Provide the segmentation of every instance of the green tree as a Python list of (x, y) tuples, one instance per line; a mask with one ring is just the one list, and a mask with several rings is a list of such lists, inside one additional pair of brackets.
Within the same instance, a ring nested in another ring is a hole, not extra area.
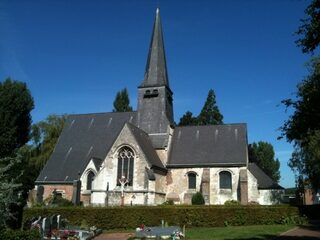
[(280, 179), (280, 163), (278, 159), (275, 159), (275, 155), (273, 145), (267, 142), (260, 141), (257, 143), (253, 142), (255, 143), (249, 145), (249, 151), (248, 149), (249, 155), (249, 161), (252, 162), (256, 163), (265, 173), (275, 181), (278, 182)]
[(198, 117), (198, 125), (203, 125), (218, 124), (222, 124), (223, 122), (223, 116), (220, 112), (218, 107), (216, 104), (216, 97), (214, 91), (211, 89), (210, 89), (205, 103)]
[(29, 141), (30, 137), (31, 116), (30, 113), (34, 106), (33, 99), (25, 83), (14, 81), (9, 78), (0, 83), (0, 186), (0, 205), (1, 216), (4, 216), (0, 224), (3, 228), (4, 224), (13, 228), (17, 228), (20, 227), (23, 207), (26, 201), (28, 189), (32, 188), (34, 179), (30, 178), (33, 169), (29, 167), (29, 164), (26, 159), (20, 153), (20, 149)]
[[(14, 158), (5, 158), (10, 160), (13, 167), (6, 171), (6, 176), (10, 179), (14, 176), (20, 176), (12, 182), (18, 185), (18, 186), (13, 193), (17, 196), (10, 205), (10, 214), (15, 217), (6, 220), (8, 226), (12, 228), (19, 228), (21, 224), (23, 208), (25, 206), (29, 190), (33, 189), (35, 181), (41, 170), (50, 156), (54, 148), (58, 138), (62, 130), (66, 117), (64, 116), (49, 115), (47, 119), (32, 126), (31, 139), (31, 144), (27, 144), (19, 148), (16, 152)], [(6, 166), (11, 164), (8, 160), (2, 161), (2, 165)]]
[(310, 5), (306, 8), (305, 13), (309, 16), (305, 19), (301, 19), (302, 25), (297, 29), (299, 30), (295, 33), (301, 36), (301, 38), (296, 41), (297, 45), (302, 48), (303, 53), (309, 53), (314, 51), (319, 45), (320, 41), (320, 0), (313, 0)]
[(198, 192), (192, 195), (192, 200), (191, 198), (192, 205), (204, 205), (205, 203), (204, 197), (203, 196), (201, 192)]
[(14, 81), (9, 78), (4, 81), (0, 83), (0, 158), (6, 157), (12, 155), (14, 151), (24, 145), (29, 139), (29, 135), (31, 123), (31, 118), (30, 111), (34, 108), (34, 104), (33, 99), (25, 83), (17, 81)]
[(114, 101), (113, 104), (114, 107), (113, 112), (130, 112), (132, 111), (132, 107), (130, 106), (130, 102), (128, 92), (126, 88), (125, 88), (117, 93)]
[(187, 111), (180, 119), (180, 121), (178, 125), (180, 126), (184, 126), (197, 125), (198, 120), (196, 116), (195, 118), (192, 113), (193, 112)]
[(51, 155), (55, 146), (64, 126), (67, 116), (65, 115), (57, 116), (59, 115), (49, 115), (46, 119), (35, 124), (32, 127), (31, 135), (32, 145), (28, 146), (29, 150), (29, 156), (30, 160), (39, 174), (40, 170), (41, 171), (44, 166)]
[(301, 179), (308, 179), (311, 185), (315, 189), (320, 188), (319, 178), (320, 172), (320, 155), (319, 157), (320, 128), (320, 58), (313, 58), (309, 63), (309, 75), (302, 82), (298, 84), (297, 88), (296, 99), (287, 99), (282, 101), (287, 108), (293, 108), (293, 113), (281, 128), (282, 133), (282, 137), (286, 137), (287, 141), (294, 144), (294, 151), (288, 164), (296, 173)]
[(16, 168), (20, 163), (21, 159), (12, 157), (0, 158), (0, 217), (1, 215), (0, 222), (0, 230), (8, 226), (8, 221), (12, 221), (17, 219), (18, 212), (12, 211), (12, 207), (18, 202), (19, 189), (22, 185), (16, 183), (18, 178), (20, 177), (21, 173), (15, 175), (11, 175), (13, 170), (17, 172)]

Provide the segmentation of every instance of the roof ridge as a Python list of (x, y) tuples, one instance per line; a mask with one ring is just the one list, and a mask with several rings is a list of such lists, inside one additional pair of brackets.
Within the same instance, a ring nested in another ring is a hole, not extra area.
[(129, 112), (97, 112), (93, 113), (95, 112), (91, 113), (79, 113), (67, 114), (68, 118), (70, 116), (78, 116), (91, 115), (95, 115), (110, 114), (124, 114), (135, 113), (138, 111), (133, 111)]
[(225, 127), (230, 126), (240, 125), (244, 126), (248, 124), (246, 123), (231, 123), (229, 124), (218, 124), (202, 125), (196, 125), (180, 126), (175, 126), (175, 128), (185, 128), (200, 127), (210, 127), (225, 126)]

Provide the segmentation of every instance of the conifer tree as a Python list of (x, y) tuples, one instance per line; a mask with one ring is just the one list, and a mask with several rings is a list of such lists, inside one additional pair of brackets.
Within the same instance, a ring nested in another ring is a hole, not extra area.
[(114, 101), (113, 104), (114, 107), (113, 112), (130, 112), (132, 111), (132, 107), (130, 106), (130, 102), (128, 92), (126, 88), (125, 88), (117, 93)]
[(218, 124), (222, 124), (223, 122), (223, 116), (220, 112), (218, 107), (216, 104), (216, 97), (214, 91), (211, 89), (210, 89), (205, 103), (198, 117), (198, 125), (205, 125)]
[(4, 81), (0, 83), (0, 158), (7, 157), (13, 154), (16, 149), (22, 147), (29, 139), (29, 134), (31, 123), (31, 118), (30, 111), (34, 108), (34, 104), (33, 99), (25, 83), (17, 81), (14, 81), (9, 78)]
[(178, 125), (181, 126), (188, 126), (197, 125), (197, 117), (194, 117), (192, 113), (193, 112), (187, 111), (180, 119), (180, 121)]

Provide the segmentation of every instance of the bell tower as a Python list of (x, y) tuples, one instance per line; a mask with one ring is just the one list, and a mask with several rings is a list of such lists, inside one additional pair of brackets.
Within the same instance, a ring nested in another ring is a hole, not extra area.
[(159, 8), (157, 8), (150, 46), (145, 70), (144, 79), (138, 88), (138, 112), (137, 123), (138, 127), (142, 129), (150, 135), (164, 135), (168, 134), (168, 127), (174, 123), (173, 116), (173, 100), (172, 96), (173, 94), (170, 88), (169, 83), (166, 62), (164, 45)]

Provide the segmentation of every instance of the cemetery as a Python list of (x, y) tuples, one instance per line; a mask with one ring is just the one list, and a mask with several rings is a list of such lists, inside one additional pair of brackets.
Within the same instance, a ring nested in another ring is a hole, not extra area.
[(71, 240), (69, 239), (76, 240), (88, 240), (92, 239), (96, 236), (102, 232), (102, 230), (98, 229), (94, 226), (90, 227), (80, 226), (75, 226), (69, 225), (67, 219), (63, 219), (61, 215), (53, 215), (49, 217), (43, 217), (39, 216), (38, 218), (34, 218), (30, 220), (30, 229), (34, 229), (39, 231), (41, 238), (42, 239)]

